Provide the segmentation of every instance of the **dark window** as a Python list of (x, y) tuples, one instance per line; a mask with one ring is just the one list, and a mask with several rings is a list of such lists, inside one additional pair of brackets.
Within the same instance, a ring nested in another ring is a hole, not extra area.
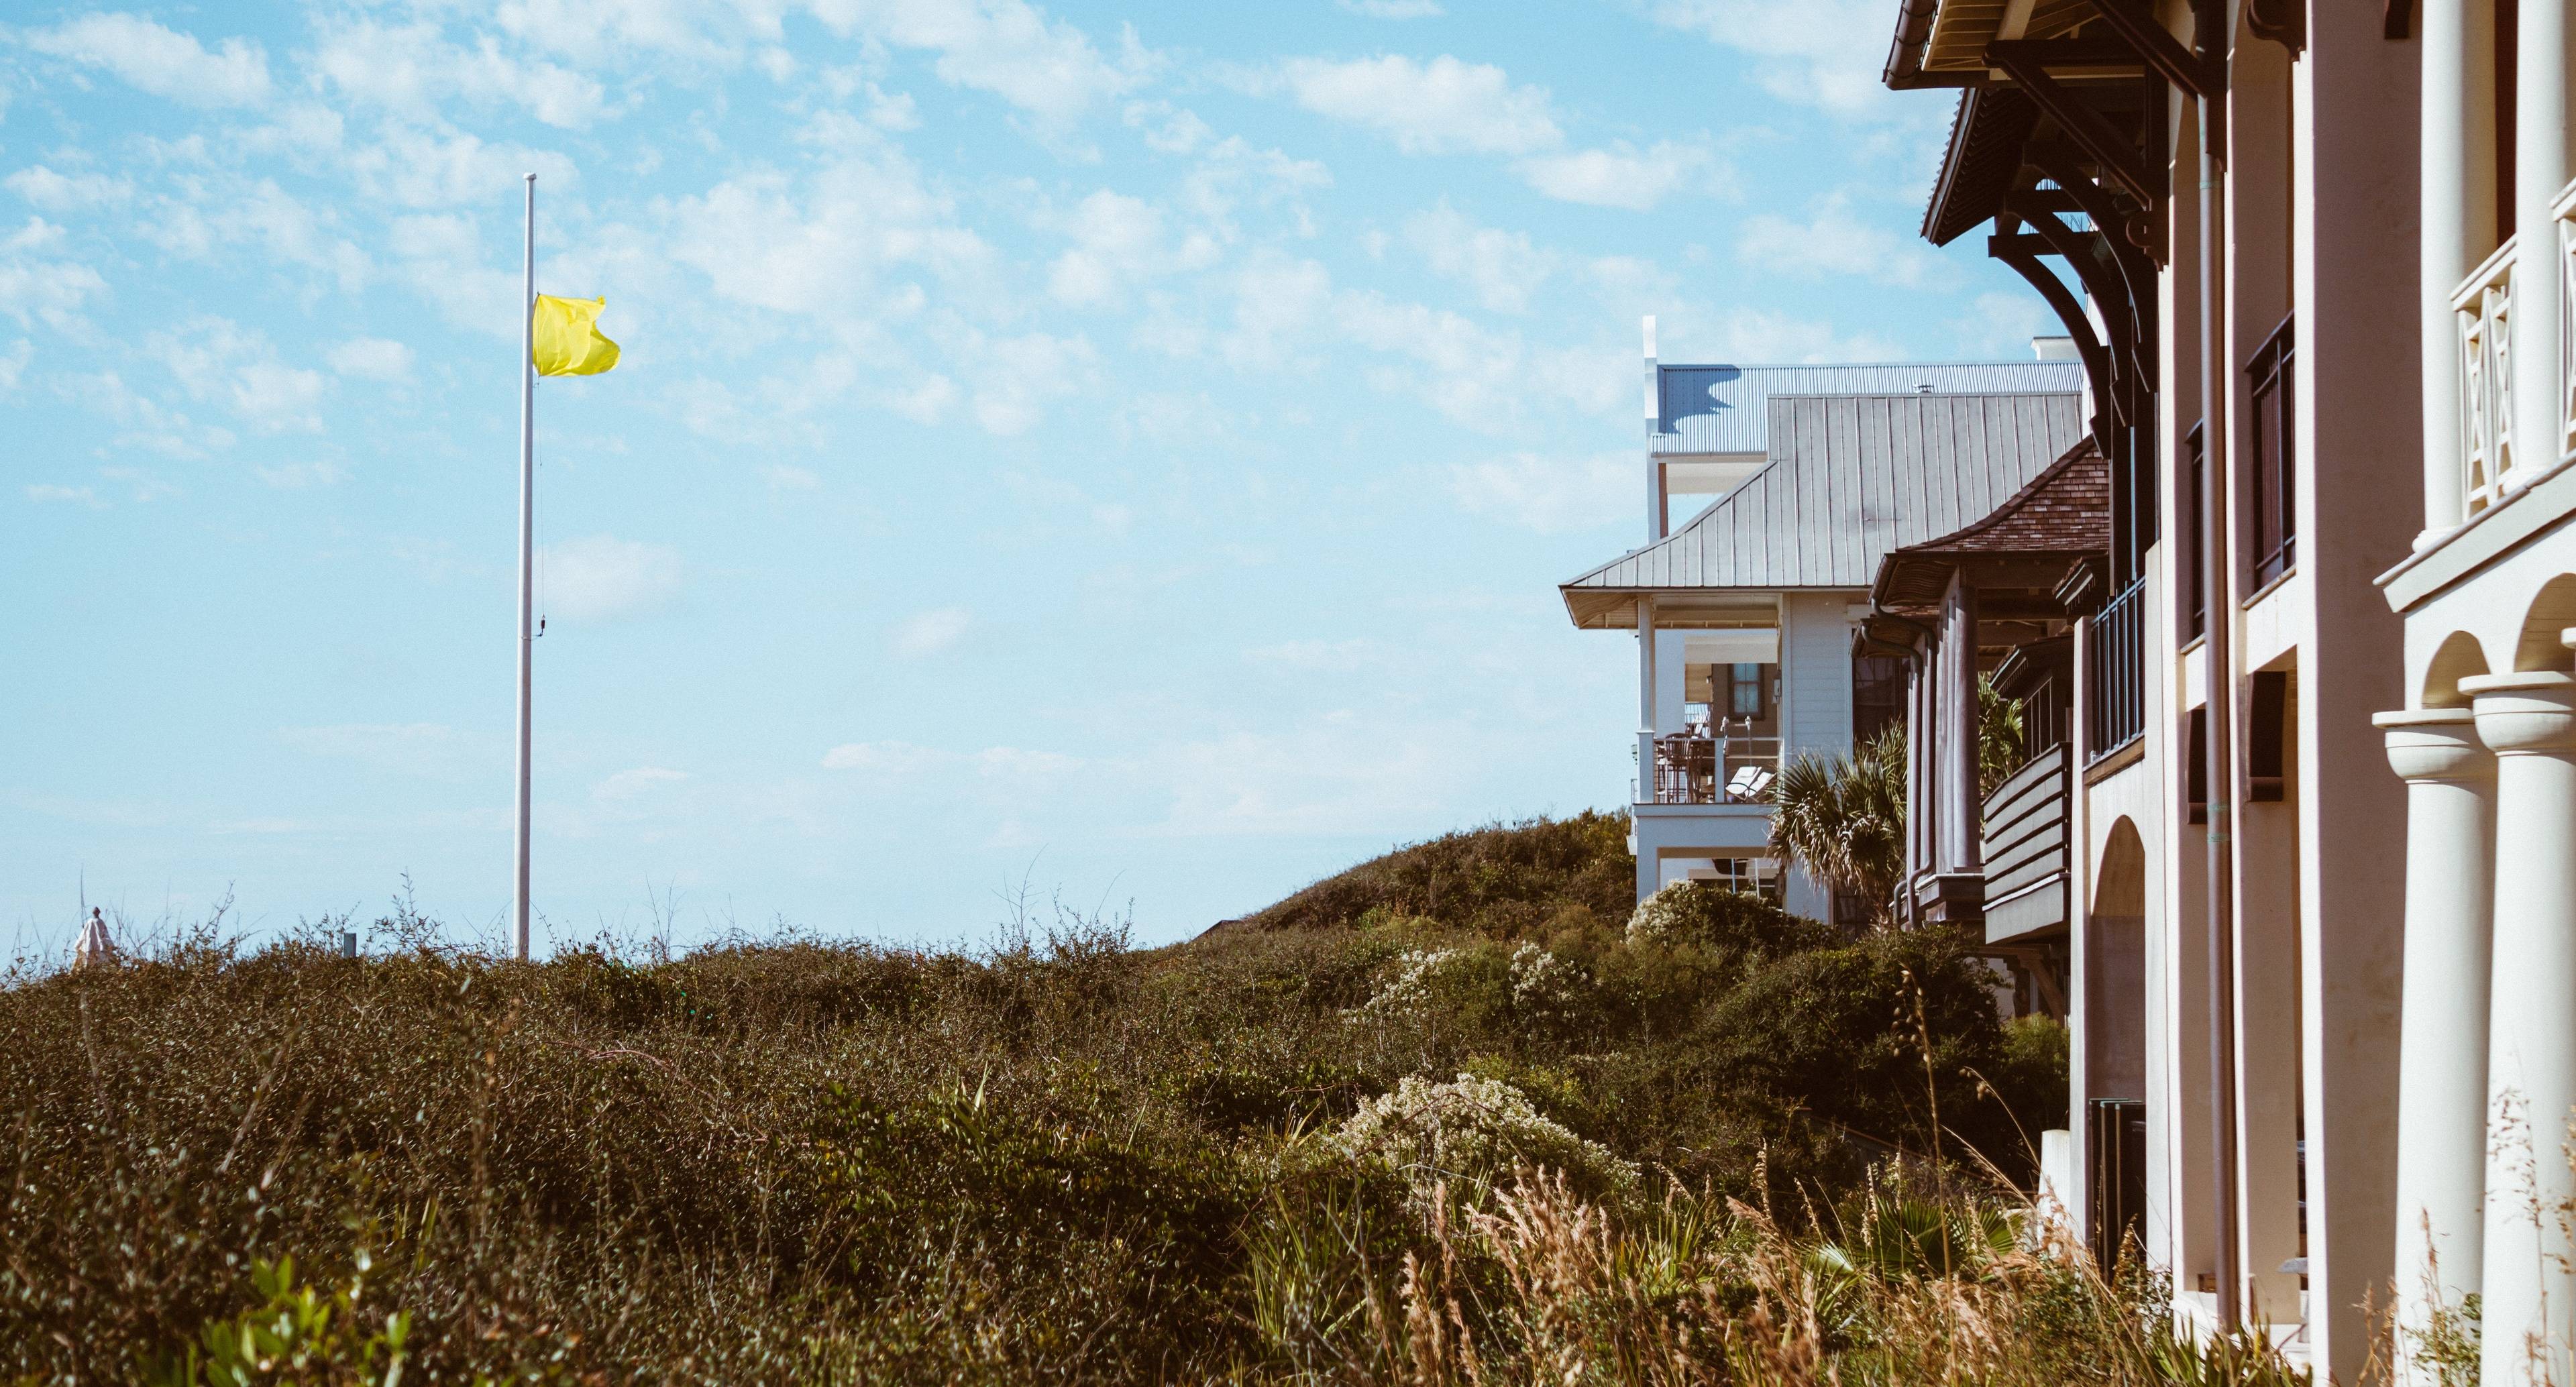
[(2258, 588), (2275, 580), (2295, 565), (2295, 510), (2296, 472), (2293, 390), (2294, 335), (2292, 321), (2286, 318), (2248, 363), (2247, 374), (2251, 390), (2250, 442), (2252, 447), (2250, 538), (2253, 545), (2254, 583)]
[(1728, 716), (1735, 718), (1748, 718), (1759, 721), (1767, 716), (1765, 666), (1758, 663), (1737, 663), (1728, 667), (1730, 690)]
[(1899, 657), (1875, 656), (1855, 656), (1853, 662), (1853, 734), (1856, 742), (1869, 740), (1886, 728), (1904, 721), (1906, 705), (1906, 661)]

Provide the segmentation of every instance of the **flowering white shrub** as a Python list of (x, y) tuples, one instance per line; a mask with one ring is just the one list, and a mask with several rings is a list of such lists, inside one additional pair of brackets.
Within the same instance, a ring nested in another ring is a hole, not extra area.
[(1431, 1007), (1440, 972), (1463, 955), (1461, 949), (1410, 950), (1396, 958), (1394, 972), (1363, 1005), (1344, 1014), (1350, 1020), (1389, 1019), (1419, 1015)]
[(1381, 1165), (1405, 1178), (1417, 1199), (1427, 1199), (1443, 1182), (1462, 1192), (1480, 1195), (1517, 1161), (1561, 1171), (1579, 1188), (1602, 1194), (1627, 1194), (1638, 1188), (1639, 1168), (1540, 1114), (1520, 1091), (1505, 1082), (1461, 1073), (1453, 1082), (1433, 1083), (1418, 1075), (1404, 1077), (1398, 1089), (1368, 1102), (1329, 1135), (1326, 1142), (1336, 1152), (1356, 1162)]
[(1545, 1024), (1561, 1024), (1573, 1019), (1584, 1002), (1590, 981), (1577, 965), (1533, 943), (1524, 943), (1513, 953), (1510, 964), (1514, 1012), (1524, 1021)]
[(1712, 889), (1702, 883), (1684, 880), (1664, 885), (1636, 907), (1626, 928), (1626, 939), (1631, 946), (1652, 945), (1668, 946), (1679, 943), (1688, 937), (1700, 901), (1699, 895)]

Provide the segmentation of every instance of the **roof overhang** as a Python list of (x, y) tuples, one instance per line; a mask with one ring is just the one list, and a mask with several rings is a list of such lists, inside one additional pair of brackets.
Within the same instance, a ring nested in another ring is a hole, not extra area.
[[(1781, 620), (1780, 592), (1695, 589), (1611, 589), (1568, 585), (1559, 587), (1571, 619), (1578, 629), (1637, 629), (1639, 600), (1650, 597), (1654, 600), (1655, 624), (1659, 630), (1773, 629)], [(1797, 591), (1854, 592), (1845, 588), (1797, 589)]]

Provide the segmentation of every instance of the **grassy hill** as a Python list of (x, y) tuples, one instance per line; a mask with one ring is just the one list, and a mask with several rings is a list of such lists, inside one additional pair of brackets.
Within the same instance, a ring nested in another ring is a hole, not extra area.
[[(0, 1221), (0, 1379), (380, 1382), (398, 1351), (412, 1380), (770, 1382), (1515, 1381), (1594, 1363), (1582, 1381), (1908, 1380), (1933, 1342), (1902, 1328), (1936, 1302), (1925, 1268), (1972, 1276), (1989, 1322), (1994, 1382), (2059, 1381), (2066, 1365), (2148, 1361), (2135, 1304), (2084, 1276), (2081, 1260), (2018, 1251), (1977, 1198), (1979, 1160), (2021, 1167), (2019, 1129), (2063, 1122), (2062, 1051), (1998, 1024), (1971, 963), (1931, 935), (1849, 941), (1745, 899), (1697, 891), (1631, 932), (1620, 821), (1593, 816), (1452, 835), (1364, 865), (1193, 944), (1139, 952), (1113, 923), (1069, 919), (976, 956), (811, 942), (739, 943), (652, 965), (589, 950), (526, 966), (414, 945), (358, 961), (295, 943), (246, 953), (205, 940), (111, 970), (14, 980), (0, 995), (0, 1102), (14, 1182)], [(2025, 1318), (2065, 1343), (2014, 1340)]]

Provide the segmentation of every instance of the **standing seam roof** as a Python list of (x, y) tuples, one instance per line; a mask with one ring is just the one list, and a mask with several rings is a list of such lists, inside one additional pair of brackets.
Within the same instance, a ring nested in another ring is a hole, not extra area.
[(1668, 365), (1658, 367), (1658, 421), (1649, 449), (1656, 453), (1762, 454), (1768, 451), (1769, 401), (1773, 396), (1933, 394), (1937, 395), (2078, 392), (2084, 383), (2081, 362), (2019, 362), (1792, 366)]
[(2086, 436), (2079, 394), (2052, 393), (1776, 395), (1765, 400), (1772, 461), (1671, 536), (1565, 583), (1562, 590), (1578, 626), (1617, 625), (1628, 595), (1640, 590), (1837, 588), (1868, 589), (1886, 552), (1956, 532), (2005, 503)]

